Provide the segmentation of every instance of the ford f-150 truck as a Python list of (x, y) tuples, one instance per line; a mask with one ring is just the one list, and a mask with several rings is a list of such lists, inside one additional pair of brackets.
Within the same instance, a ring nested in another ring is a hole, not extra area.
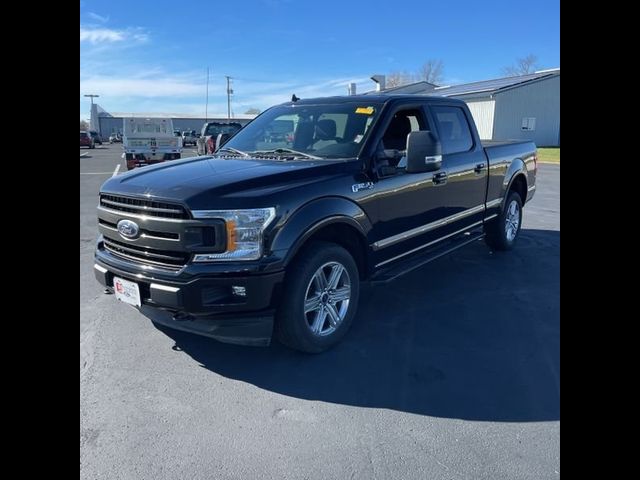
[(217, 147), (216, 143), (220, 134), (226, 137), (221, 141), (226, 141), (227, 138), (232, 136), (242, 128), (242, 124), (235, 122), (226, 123), (220, 122), (208, 122), (203, 125), (201, 133), (201, 136), (196, 139), (197, 155), (204, 155), (214, 153)]
[(156, 165), (111, 178), (101, 187), (98, 210), (99, 231), (94, 268), (97, 280), (120, 299), (140, 309), (158, 323), (233, 343), (267, 345), (273, 334), (286, 345), (305, 352), (320, 352), (334, 345), (345, 335), (356, 315), (361, 282), (386, 283), (440, 256), (482, 238), (495, 250), (512, 249), (521, 230), (523, 205), (535, 195), (537, 166), (536, 147), (532, 142), (481, 142), (469, 110), (463, 101), (437, 97), (404, 95), (362, 95), (301, 100), (269, 108), (229, 140), (216, 154)]

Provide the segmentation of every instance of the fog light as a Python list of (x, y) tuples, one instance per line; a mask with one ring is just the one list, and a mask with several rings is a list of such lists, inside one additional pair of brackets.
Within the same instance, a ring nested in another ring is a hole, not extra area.
[(233, 295), (238, 296), (246, 297), (246, 287), (242, 286), (231, 286)]

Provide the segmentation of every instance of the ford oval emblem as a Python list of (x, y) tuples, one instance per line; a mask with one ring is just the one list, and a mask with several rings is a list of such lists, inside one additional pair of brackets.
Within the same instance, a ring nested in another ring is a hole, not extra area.
[(118, 222), (117, 227), (119, 234), (123, 237), (127, 239), (134, 239), (138, 237), (140, 231), (139, 227), (135, 222), (128, 220), (123, 219)]

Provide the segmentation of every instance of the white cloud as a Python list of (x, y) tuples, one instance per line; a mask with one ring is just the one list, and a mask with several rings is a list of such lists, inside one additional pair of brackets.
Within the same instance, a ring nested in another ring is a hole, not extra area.
[(102, 95), (112, 97), (140, 97), (144, 98), (155, 97), (190, 97), (203, 95), (205, 91), (205, 86), (201, 84), (195, 83), (184, 77), (166, 76), (155, 75), (151, 77), (101, 76), (96, 76), (84, 78), (80, 82), (82, 90), (100, 92)]
[[(145, 70), (145, 74), (133, 73), (128, 69), (119, 68), (118, 73), (84, 75), (85, 69), (81, 70), (80, 88), (81, 92), (94, 92), (102, 95), (98, 102), (109, 112), (170, 112), (204, 114), (206, 85), (206, 76), (200, 72), (168, 73), (157, 67)], [(346, 94), (348, 83), (355, 82), (360, 93), (373, 89), (373, 84), (367, 77), (323, 78), (310, 82), (297, 78), (291, 78), (284, 81), (269, 81), (234, 79), (233, 86), (235, 92), (231, 100), (231, 106), (234, 114), (241, 114), (251, 107), (263, 110), (274, 105), (289, 101), (294, 93), (300, 98), (307, 98)], [(226, 85), (221, 75), (210, 79), (208, 115), (226, 114)], [(81, 97), (80, 111), (84, 112), (87, 108), (85, 99)]]
[(125, 40), (125, 32), (110, 29), (100, 28), (96, 28), (80, 27), (80, 40), (81, 42), (85, 41), (94, 44), (105, 42), (115, 42)]
[(80, 26), (80, 42), (87, 42), (96, 45), (108, 43), (121, 42), (124, 40), (132, 40), (137, 43), (147, 42), (149, 39), (149, 35), (140, 28), (129, 28), (125, 30), (118, 30), (84, 25), (86, 26)]
[(92, 12), (88, 12), (87, 15), (88, 16), (94, 20), (95, 20), (101, 23), (106, 23), (110, 20), (110, 16), (102, 16), (96, 13)]
[(237, 105), (243, 108), (255, 107), (264, 109), (273, 105), (289, 101), (293, 93), (300, 98), (306, 98), (321, 97), (347, 94), (347, 87), (349, 83), (355, 82), (359, 93), (373, 89), (373, 83), (366, 77), (350, 78), (327, 79), (319, 82), (310, 83), (299, 81), (293, 81), (288, 84), (284, 84), (280, 83), (272, 88), (252, 88), (249, 90), (243, 90), (239, 87), (235, 88), (236, 95), (233, 98), (233, 102)]

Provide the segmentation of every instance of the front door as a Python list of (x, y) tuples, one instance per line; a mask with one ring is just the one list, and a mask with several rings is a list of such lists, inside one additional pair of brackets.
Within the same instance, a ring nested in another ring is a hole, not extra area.
[(431, 130), (437, 133), (442, 142), (443, 154), (442, 168), (438, 171), (423, 173), (405, 173), (402, 159), (397, 164), (377, 166), (377, 172), (383, 172), (375, 186), (377, 205), (377, 217), (372, 234), (375, 266), (380, 266), (421, 251), (459, 232), (481, 223), (483, 217), (487, 175), (487, 167), (482, 147), (474, 142), (464, 110), (458, 106), (439, 105), (432, 108), (430, 115), (422, 108), (399, 107), (392, 117), (382, 137), (380, 149), (406, 149), (406, 136), (413, 130)]

